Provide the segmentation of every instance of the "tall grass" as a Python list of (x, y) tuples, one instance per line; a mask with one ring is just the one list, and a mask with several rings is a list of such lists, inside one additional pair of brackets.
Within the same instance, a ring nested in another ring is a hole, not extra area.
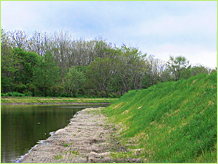
[(217, 75), (216, 73), (209, 75), (199, 75), (186, 80), (182, 80), (175, 82), (160, 83), (145, 90), (138, 90), (130, 91), (102, 112), (107, 115), (111, 121), (117, 124), (120, 139), (124, 145), (128, 145), (129, 150), (139, 149), (141, 153), (134, 153), (134, 151), (124, 154), (119, 154), (119, 156), (126, 157), (142, 158), (150, 162), (217, 162)]

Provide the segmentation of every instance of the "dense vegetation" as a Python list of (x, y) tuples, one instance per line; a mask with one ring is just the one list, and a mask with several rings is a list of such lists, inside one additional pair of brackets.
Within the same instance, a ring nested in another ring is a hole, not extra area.
[(142, 53), (136, 48), (124, 45), (118, 47), (101, 39), (96, 39), (88, 41), (84, 39), (73, 40), (69, 33), (65, 32), (58, 32), (51, 34), (36, 32), (31, 36), (27, 36), (24, 31), (6, 31), (2, 29), (1, 32), (1, 90), (2, 96), (16, 95), (20, 96), (24, 95), (29, 96), (48, 96), (79, 97), (119, 97), (130, 90), (137, 89), (144, 89), (160, 82), (172, 81), (176, 81), (182, 78), (186, 79), (200, 73), (210, 74), (213, 70), (200, 66), (191, 66), (186, 58), (181, 56), (177, 57), (170, 57), (169, 62), (164, 62), (151, 56)]
[(147, 89), (139, 90), (133, 90), (128, 92), (112, 105), (102, 111), (109, 117), (112, 122), (115, 122), (119, 131), (119, 140), (121, 140), (123, 145), (126, 145), (129, 152), (114, 154), (115, 158), (141, 158), (145, 159), (144, 162), (186, 162), (190, 163), (195, 162), (217, 162), (217, 77), (216, 73), (209, 75), (198, 75), (186, 80), (183, 79), (176, 82), (166, 82), (155, 85)]

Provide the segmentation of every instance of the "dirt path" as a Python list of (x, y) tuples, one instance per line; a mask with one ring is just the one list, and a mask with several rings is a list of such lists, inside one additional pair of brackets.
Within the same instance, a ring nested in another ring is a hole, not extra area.
[(111, 146), (108, 141), (113, 131), (111, 127), (105, 124), (105, 117), (99, 112), (100, 108), (88, 108), (79, 112), (75, 117), (71, 119), (71, 123), (66, 127), (55, 132), (55, 134), (50, 137), (42, 143), (32, 149), (32, 151), (27, 155), (24, 158), (21, 162), (24, 163), (85, 163), (89, 163), (98, 162), (96, 163), (115, 162), (110, 156), (110, 150)]

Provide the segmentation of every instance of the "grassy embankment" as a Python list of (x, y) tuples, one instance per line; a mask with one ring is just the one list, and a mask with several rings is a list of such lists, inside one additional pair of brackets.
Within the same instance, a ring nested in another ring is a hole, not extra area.
[(1, 103), (111, 103), (116, 100), (119, 100), (116, 98), (65, 98), (47, 97), (8, 97), (6, 98), (1, 98)]
[(213, 162), (217, 162), (217, 77), (216, 73), (211, 75), (201, 75), (193, 77), (187, 80), (181, 80), (177, 82), (171, 82), (161, 83), (144, 90), (131, 91), (126, 94), (117, 101), (102, 111), (110, 118), (108, 119), (118, 125), (118, 139), (121, 140), (123, 145), (127, 145), (128, 153), (115, 153), (112, 155), (116, 158), (140, 158), (145, 159), (144, 162)]

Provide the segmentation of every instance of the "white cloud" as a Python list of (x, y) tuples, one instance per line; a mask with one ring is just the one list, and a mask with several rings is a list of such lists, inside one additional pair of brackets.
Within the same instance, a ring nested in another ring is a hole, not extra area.
[(139, 31), (138, 31), (140, 35), (152, 35), (152, 34), (156, 35), (160, 35), (164, 37), (168, 37), (166, 36), (171, 35), (186, 34), (184, 35), (195, 33), (199, 33), (200, 35), (203, 34), (199, 32), (203, 32), (206, 34), (213, 34), (213, 36), (216, 32), (217, 19), (216, 12), (214, 11), (208, 11), (205, 13), (206, 12), (198, 13), (194, 13), (192, 12), (187, 15), (187, 14), (180, 16), (168, 15), (164, 15), (157, 18), (153, 20), (148, 21), (139, 23)]
[(196, 45), (188, 45), (190, 44), (185, 45), (181, 45), (170, 43), (172, 44), (164, 44), (162, 45), (149, 47), (145, 46), (139, 46), (143, 49), (142, 50), (148, 53), (148, 55), (153, 55), (157, 58), (161, 59), (165, 61), (168, 61), (170, 56), (185, 56), (190, 62), (193, 65), (201, 64), (201, 65), (213, 68), (217, 67), (217, 52), (216, 50), (212, 50)]
[(2, 27), (7, 29), (8, 30), (23, 30), (28, 32), (32, 32), (36, 30), (40, 25), (44, 24), (46, 20), (44, 19), (43, 18), (40, 12), (40, 6), (33, 4), (35, 3), (29, 2), (24, 2), (26, 3), (20, 2), (9, 2), (3, 1), (1, 5), (1, 21)]

